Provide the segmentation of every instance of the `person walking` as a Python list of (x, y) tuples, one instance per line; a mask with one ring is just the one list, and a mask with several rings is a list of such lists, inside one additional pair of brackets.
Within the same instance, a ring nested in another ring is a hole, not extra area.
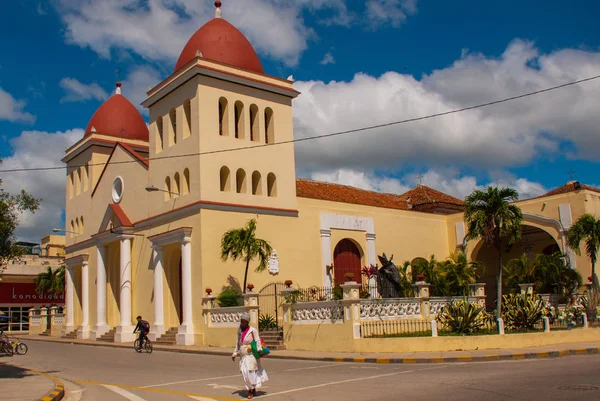
[(234, 362), (238, 356), (240, 357), (239, 366), (248, 393), (247, 398), (252, 399), (256, 394), (256, 389), (261, 388), (263, 383), (269, 380), (266, 372), (263, 368), (259, 359), (255, 358), (252, 352), (251, 343), (255, 340), (259, 355), (262, 354), (262, 349), (260, 337), (257, 329), (249, 325), (250, 317), (248, 313), (243, 313), (240, 318), (240, 325), (238, 331), (238, 337), (236, 346), (231, 358)]

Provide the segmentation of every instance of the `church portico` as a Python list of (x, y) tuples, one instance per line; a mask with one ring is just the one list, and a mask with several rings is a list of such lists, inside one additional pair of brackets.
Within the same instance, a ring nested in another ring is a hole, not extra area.
[[(67, 334), (77, 330), (77, 338), (82, 339), (87, 339), (90, 337), (89, 316), (89, 267), (88, 262), (89, 256), (86, 254), (81, 254), (65, 260), (66, 270), (65, 269), (66, 302), (66, 324), (63, 330), (63, 334)], [(76, 305), (75, 298), (80, 300), (78, 307), (81, 307), (81, 320), (79, 325), (75, 324)]]
[[(151, 324), (150, 339), (155, 340), (165, 333), (165, 323), (172, 324), (176, 322), (178, 325), (176, 339), (177, 345), (194, 345), (194, 327), (192, 317), (192, 288), (191, 227), (183, 227), (147, 238), (152, 242), (153, 254), (152, 258), (153, 262), (154, 320)], [(167, 279), (170, 308), (166, 309), (164, 284)], [(173, 250), (174, 246), (179, 247), (179, 252)]]

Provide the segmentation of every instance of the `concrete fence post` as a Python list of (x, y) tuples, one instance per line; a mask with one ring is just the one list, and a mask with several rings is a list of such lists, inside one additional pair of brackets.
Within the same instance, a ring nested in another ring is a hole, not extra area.
[(431, 322), (432, 332), (432, 337), (437, 337), (438, 335), (437, 321), (436, 320), (432, 320)]
[(549, 318), (546, 316), (545, 316), (541, 319), (543, 320), (544, 332), (550, 332), (550, 325)]
[(504, 323), (502, 318), (498, 318), (497, 320), (498, 328), (498, 333), (499, 335), (503, 335), (505, 334)]
[(587, 314), (585, 313), (582, 315), (583, 319), (583, 328), (587, 328), (589, 327), (588, 325)]

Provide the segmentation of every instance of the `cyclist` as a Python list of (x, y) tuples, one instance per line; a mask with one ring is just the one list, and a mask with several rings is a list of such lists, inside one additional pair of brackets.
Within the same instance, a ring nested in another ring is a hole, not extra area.
[(148, 337), (146, 337), (149, 332), (150, 325), (147, 321), (143, 320), (141, 316), (137, 316), (137, 322), (138, 322), (134, 330), (134, 334), (139, 328), (139, 347), (142, 348), (143, 344), (143, 340)]

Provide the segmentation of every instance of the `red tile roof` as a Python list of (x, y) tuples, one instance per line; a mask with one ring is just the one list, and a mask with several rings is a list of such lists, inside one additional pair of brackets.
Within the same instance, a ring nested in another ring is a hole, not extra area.
[(410, 202), (414, 207), (427, 204), (435, 204), (439, 203), (443, 204), (463, 206), (464, 205), (464, 201), (424, 185), (419, 185), (399, 196), (404, 200), (408, 202), (410, 197)]
[(575, 182), (573, 181), (562, 186), (548, 192), (539, 197), (544, 197), (562, 194), (565, 194), (571, 192), (575, 192), (581, 190), (588, 190), (594, 192), (600, 193), (600, 188), (591, 187), (590, 185), (580, 184), (580, 188), (575, 188)]
[(308, 198), (329, 201), (346, 203), (385, 208), (404, 210), (408, 210), (406, 202), (397, 195), (377, 192), (365, 190), (349, 186), (318, 181), (302, 179), (296, 179), (296, 191), (298, 197)]
[(133, 227), (133, 225), (119, 204), (110, 204), (110, 207), (117, 218), (121, 224), (122, 227)]

